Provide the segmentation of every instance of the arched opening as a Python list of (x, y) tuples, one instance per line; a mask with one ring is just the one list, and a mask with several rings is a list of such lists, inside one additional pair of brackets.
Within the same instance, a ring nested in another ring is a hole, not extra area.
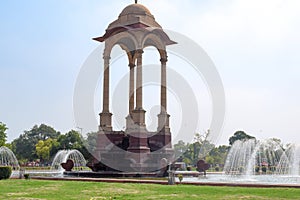
[(161, 88), (160, 84), (161, 80), (160, 81), (161, 71), (160, 56), (156, 47), (151, 46), (147, 46), (149, 47), (144, 48), (143, 59), (143, 86), (144, 91), (143, 95), (144, 103), (143, 108), (147, 111), (145, 117), (146, 126), (147, 130), (151, 132), (155, 132), (157, 129), (158, 124), (157, 117), (157, 116), (160, 112), (160, 92)]
[(128, 106), (129, 92), (128, 94), (129, 86), (128, 84), (129, 80), (129, 75), (128, 58), (127, 54), (120, 45), (115, 45), (112, 49), (111, 55), (110, 72), (110, 100), (111, 98), (110, 110), (112, 114), (112, 124), (113, 130), (119, 131), (120, 130), (125, 130), (126, 123), (125, 118), (128, 114)]

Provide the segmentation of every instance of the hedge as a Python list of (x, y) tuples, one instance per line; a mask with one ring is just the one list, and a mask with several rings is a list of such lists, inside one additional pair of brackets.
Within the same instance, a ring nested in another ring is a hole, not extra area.
[(5, 179), (11, 178), (10, 177), (12, 173), (12, 170), (10, 166), (0, 166), (0, 180)]

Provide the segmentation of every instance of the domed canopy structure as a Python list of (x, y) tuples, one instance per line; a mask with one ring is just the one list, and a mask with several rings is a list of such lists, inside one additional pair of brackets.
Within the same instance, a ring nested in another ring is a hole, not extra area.
[[(103, 53), (104, 66), (103, 89), (103, 109), (100, 115), (100, 125), (97, 139), (96, 158), (98, 162), (90, 165), (94, 171), (101, 170), (110, 171), (112, 168), (119, 171), (139, 171), (148, 172), (159, 171), (163, 168), (160, 163), (161, 160), (167, 159), (169, 163), (174, 161), (174, 156), (172, 148), (169, 121), (170, 116), (167, 112), (167, 63), (168, 59), (166, 46), (175, 44), (163, 30), (149, 10), (144, 6), (136, 3), (125, 7), (117, 19), (108, 26), (105, 34), (101, 37), (93, 39), (106, 44)], [(129, 76), (129, 80), (128, 91), (129, 95), (128, 104), (128, 115), (126, 118), (126, 131), (114, 131), (112, 125), (112, 114), (109, 109), (110, 61), (112, 48), (118, 44), (125, 52), (128, 58)], [(160, 99), (161, 109), (158, 115), (158, 126), (156, 131), (152, 132), (147, 130), (145, 120), (145, 111), (143, 107), (143, 50), (150, 46), (155, 47), (159, 53), (160, 71), (161, 86)]]
[(132, 4), (124, 8), (120, 15), (120, 16), (127, 15), (148, 15), (152, 17), (153, 17), (151, 13), (148, 8), (147, 8), (144, 6), (140, 4)]
[[(111, 23), (106, 30), (106, 32), (102, 37), (92, 38), (97, 41), (102, 42), (106, 40), (106, 39), (118, 33), (134, 29), (141, 28), (156, 28), (160, 29), (162, 28), (156, 21), (154, 17), (149, 10), (149, 9), (144, 6), (140, 4), (131, 4), (123, 9), (118, 18), (118, 19)], [(175, 43), (175, 42), (170, 40), (166, 35), (162, 33), (162, 34), (165, 39), (166, 45), (176, 44)]]

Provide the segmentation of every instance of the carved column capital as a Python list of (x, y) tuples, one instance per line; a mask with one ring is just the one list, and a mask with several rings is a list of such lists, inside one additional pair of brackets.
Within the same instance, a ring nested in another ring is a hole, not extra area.
[(136, 50), (137, 56), (137, 58), (141, 58), (143, 53), (145, 52), (141, 49), (137, 49), (139, 50)]
[(111, 57), (109, 56), (103, 56), (104, 64), (106, 68), (107, 66), (108, 65), (109, 65)]
[(136, 65), (133, 63), (129, 63), (128, 65), (130, 68), (131, 69), (135, 67)]
[(161, 58), (160, 61), (162, 64), (166, 64), (167, 60), (168, 61), (167, 57), (163, 57), (165, 58)]

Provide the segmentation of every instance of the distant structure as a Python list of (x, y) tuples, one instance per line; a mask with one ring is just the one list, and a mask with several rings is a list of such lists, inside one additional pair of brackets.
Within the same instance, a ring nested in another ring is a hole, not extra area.
[[(135, 172), (151, 172), (156, 171), (166, 166), (174, 157), (171, 141), (171, 134), (169, 124), (169, 119), (170, 115), (167, 112), (167, 86), (166, 73), (167, 55), (166, 46), (175, 44), (162, 29), (162, 27), (156, 22), (154, 17), (146, 7), (140, 4), (135, 3), (125, 7), (117, 19), (109, 25), (104, 35), (100, 37), (94, 38), (94, 40), (105, 43), (105, 48), (103, 53), (104, 65), (103, 92), (103, 109), (100, 115), (100, 123), (97, 141), (96, 158), (89, 166), (95, 171), (112, 171)], [(112, 127), (112, 114), (109, 110), (109, 88), (110, 58), (111, 50), (115, 45), (119, 45), (126, 53), (128, 57), (128, 63), (124, 64), (129, 66), (130, 75), (129, 82), (129, 93), (128, 108), (129, 112), (126, 118), (126, 131), (114, 131)], [(159, 53), (160, 57), (161, 71), (161, 85), (160, 98), (161, 110), (158, 116), (158, 127), (156, 132), (150, 132), (146, 129), (145, 118), (145, 111), (143, 108), (143, 49), (150, 46), (155, 47)]]

